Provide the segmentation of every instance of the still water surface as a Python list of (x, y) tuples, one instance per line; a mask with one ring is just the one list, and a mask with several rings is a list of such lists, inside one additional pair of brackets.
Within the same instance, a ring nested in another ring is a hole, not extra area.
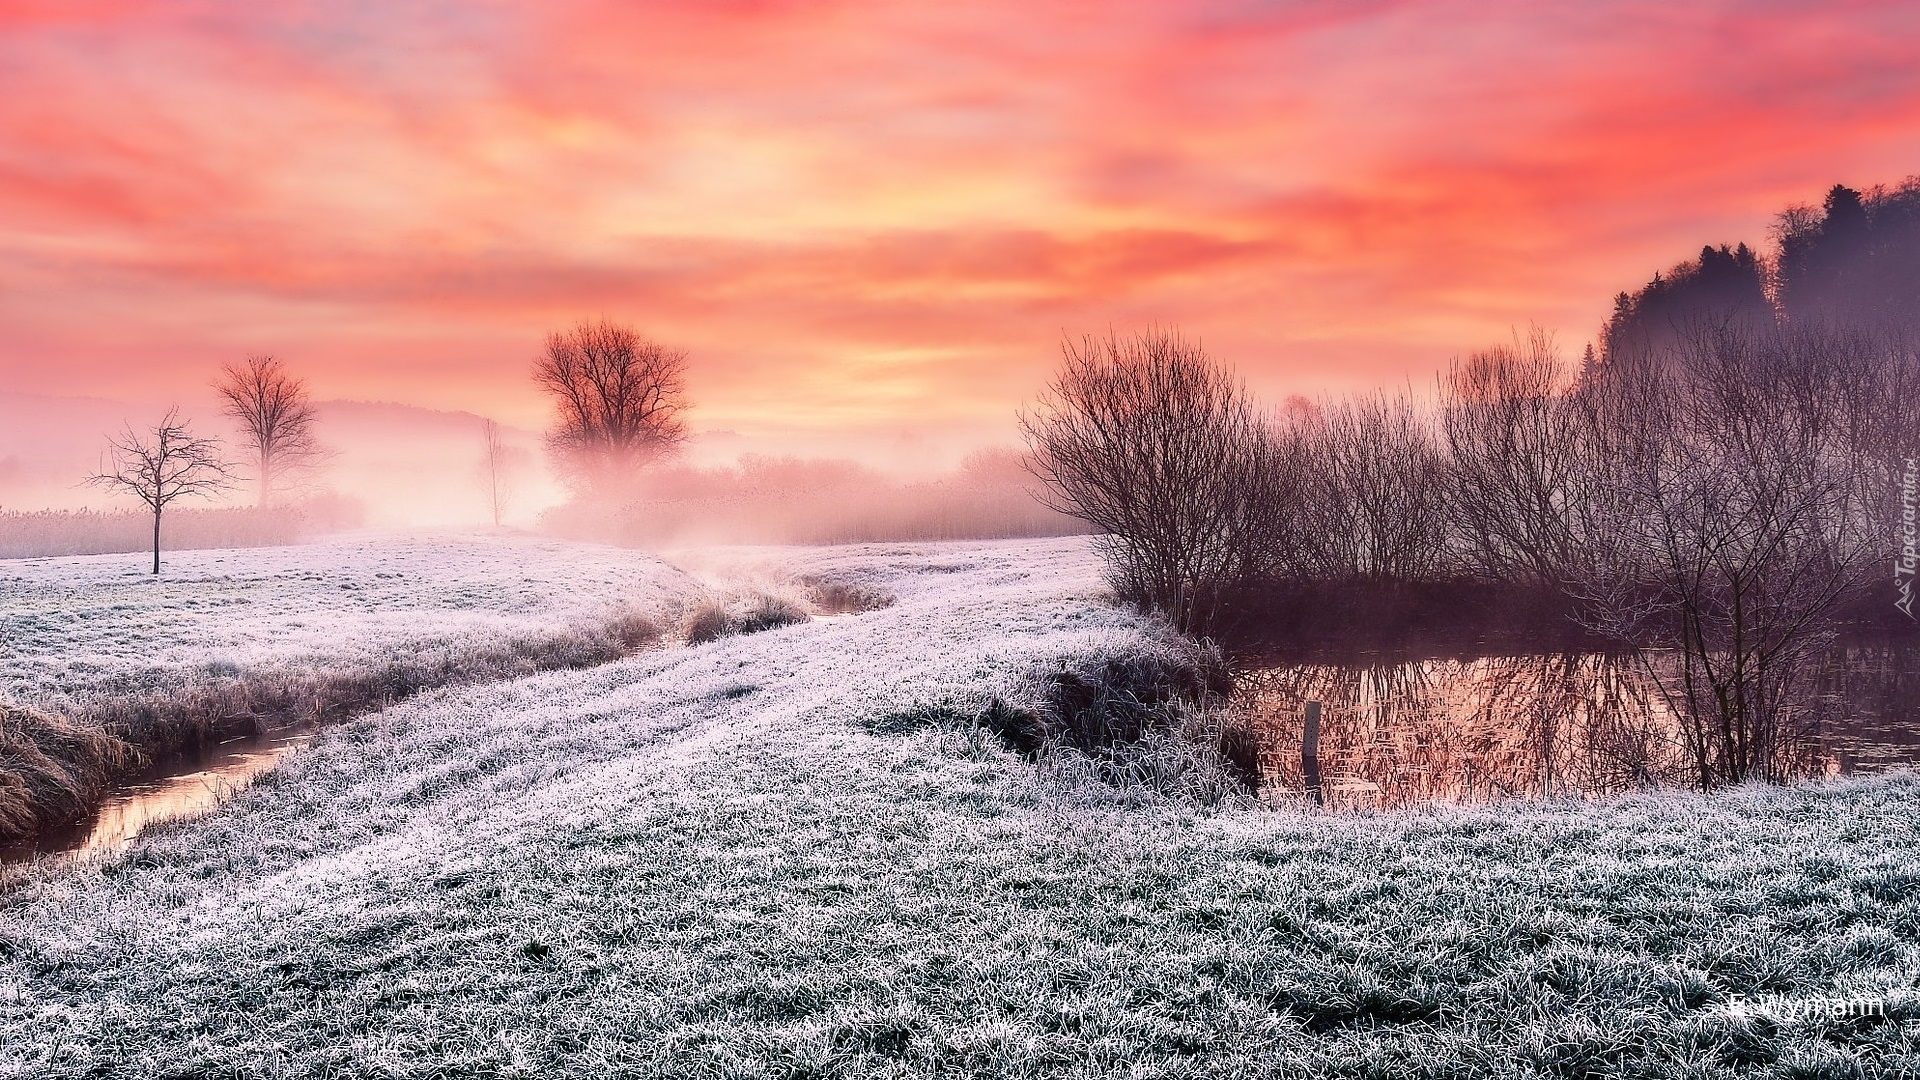
[(177, 761), (162, 774), (122, 787), (106, 800), (93, 818), (74, 827), (44, 832), (32, 845), (0, 852), (0, 856), (13, 861), (56, 852), (75, 852), (124, 846), (149, 825), (159, 821), (196, 816), (219, 804), (272, 768), (281, 758), (307, 744), (313, 736), (310, 730), (277, 731), (264, 736), (235, 739), (212, 747), (202, 754)]
[[(1279, 662), (1271, 658), (1242, 657), (1235, 708), (1255, 732), (1262, 798), (1279, 803), (1303, 798), (1308, 791), (1301, 746), (1305, 702), (1323, 702), (1319, 755), (1323, 799), (1328, 807), (1355, 809), (1556, 795), (1603, 795), (1651, 785), (1688, 786), (1695, 778), (1676, 715), (1643, 665), (1627, 655), (1576, 653), (1434, 658), (1343, 657), (1340, 663)], [(1807, 684), (1798, 712), (1807, 734), (1787, 754), (1786, 768), (1794, 778), (1872, 772), (1920, 763), (1920, 643), (1838, 645)]]

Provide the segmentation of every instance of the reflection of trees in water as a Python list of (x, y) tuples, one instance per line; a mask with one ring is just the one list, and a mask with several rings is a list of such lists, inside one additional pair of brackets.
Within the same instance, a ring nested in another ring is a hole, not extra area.
[[(1650, 784), (1690, 787), (1698, 777), (1686, 730), (1642, 662), (1623, 654), (1559, 653), (1537, 655), (1342, 664), (1299, 664), (1255, 669), (1241, 674), (1238, 710), (1259, 735), (1263, 787), (1280, 792), (1304, 790), (1300, 743), (1303, 704), (1312, 699), (1325, 703), (1319, 753), (1328, 805), (1363, 807), (1434, 801), (1472, 801), (1519, 796), (1608, 794)], [(1910, 644), (1837, 648), (1809, 685), (1812, 692), (1795, 705), (1809, 718), (1809, 737), (1783, 749), (1785, 768), (1794, 777), (1835, 770), (1831, 734), (1842, 729), (1864, 746), (1901, 734), (1881, 721), (1893, 717), (1909, 724), (1888, 761), (1920, 757), (1920, 725), (1911, 722), (1920, 693)]]
[(1920, 762), (1920, 657), (1913, 642), (1857, 641), (1844, 643), (1808, 678), (1818, 752), (1833, 755), (1835, 766), (1879, 768)]

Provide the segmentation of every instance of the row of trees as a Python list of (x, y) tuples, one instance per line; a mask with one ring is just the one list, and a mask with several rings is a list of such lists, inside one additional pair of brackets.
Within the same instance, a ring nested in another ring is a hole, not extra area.
[(1196, 343), (1168, 330), (1066, 343), (1061, 370), (1023, 422), (1038, 475), (1054, 505), (1097, 526), (1116, 591), (1194, 631), (1214, 631), (1235, 596), (1288, 584), (1387, 586), (1417, 582), (1480, 582), (1557, 590), (1584, 625), (1637, 651), (1689, 724), (1703, 785), (1771, 775), (1797, 709), (1801, 659), (1829, 639), (1841, 616), (1889, 576), (1901, 535), (1902, 477), (1920, 446), (1920, 416), (1906, 406), (1920, 390), (1920, 356), (1899, 335), (1806, 322), (1789, 325), (1695, 325), (1658, 348), (1620, 349), (1576, 372), (1540, 332), (1452, 365), (1429, 403), (1402, 392), (1265, 410)]

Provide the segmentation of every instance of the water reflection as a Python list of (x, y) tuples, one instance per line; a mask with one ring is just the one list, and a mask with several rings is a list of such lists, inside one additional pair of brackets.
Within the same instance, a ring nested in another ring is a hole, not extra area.
[[(1318, 749), (1322, 800), (1332, 808), (1363, 808), (1560, 795), (1602, 795), (1650, 785), (1692, 786), (1698, 773), (1678, 716), (1641, 660), (1622, 654), (1580, 653), (1282, 663), (1243, 658), (1235, 709), (1254, 733), (1262, 797), (1284, 801), (1308, 794), (1301, 744), (1304, 703), (1324, 702)], [(1809, 673), (1800, 714), (1805, 731), (1781, 750), (1784, 773), (1796, 777), (1878, 770), (1920, 762), (1920, 648), (1905, 642), (1837, 646), (1818, 671)]]
[(287, 754), (307, 744), (313, 736), (309, 730), (288, 730), (256, 738), (238, 739), (218, 745), (198, 757), (175, 763), (167, 774), (127, 786), (108, 798), (92, 818), (71, 828), (45, 831), (32, 845), (0, 851), (0, 858), (13, 861), (45, 854), (124, 846), (151, 823), (203, 814), (253, 781)]

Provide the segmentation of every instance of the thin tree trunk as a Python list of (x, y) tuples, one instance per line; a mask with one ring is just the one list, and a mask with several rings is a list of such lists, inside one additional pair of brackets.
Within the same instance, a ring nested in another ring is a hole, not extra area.
[(160, 574), (161, 511), (156, 510), (154, 515), (153, 530), (153, 553), (152, 574), (156, 575)]

